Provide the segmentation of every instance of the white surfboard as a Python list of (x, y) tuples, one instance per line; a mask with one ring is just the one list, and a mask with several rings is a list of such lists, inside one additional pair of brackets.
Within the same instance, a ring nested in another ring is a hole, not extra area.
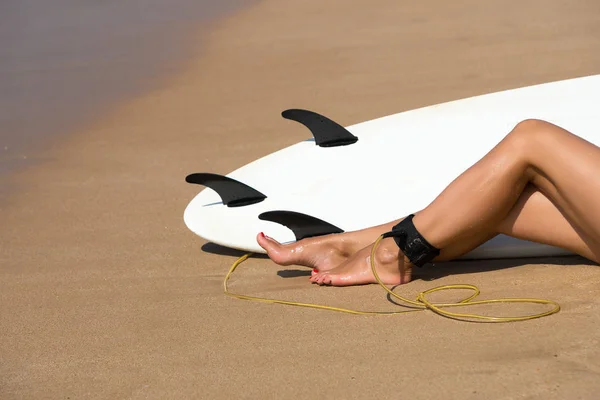
[[(255, 241), (256, 233), (263, 232), (281, 242), (291, 242), (297, 239), (293, 231), (282, 224), (258, 219), (263, 213), (280, 210), (299, 213), (325, 221), (343, 231), (352, 231), (395, 220), (426, 207), (449, 183), (488, 152), (520, 121), (531, 118), (543, 119), (563, 127), (595, 144), (600, 146), (600, 74), (473, 97), (400, 113), (346, 127), (347, 131), (356, 138), (356, 142), (332, 147), (316, 146), (319, 139), (311, 138), (268, 155), (230, 173), (226, 176), (260, 192), (248, 197), (253, 204), (235, 207), (235, 201), (224, 202), (217, 191), (206, 187), (189, 203), (184, 213), (184, 220), (189, 229), (210, 242), (237, 249), (265, 253)], [(570, 254), (565, 250), (500, 235), (462, 257), (472, 259), (526, 257)], [(329, 123), (318, 119), (312, 124)], [(230, 199), (236, 200), (235, 192)]]

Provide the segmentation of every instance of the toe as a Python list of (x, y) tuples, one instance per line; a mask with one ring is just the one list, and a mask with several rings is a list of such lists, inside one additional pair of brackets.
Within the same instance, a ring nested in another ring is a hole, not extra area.
[(281, 246), (277, 241), (267, 236), (262, 232), (260, 232), (256, 237), (257, 243), (264, 249), (268, 252), (272, 250), (274, 250), (279, 246)]
[(325, 272), (321, 273), (318, 279), (319, 286), (320, 285), (331, 285), (331, 276), (329, 272)]
[(312, 282), (321, 285), (321, 282), (325, 273), (323, 272), (316, 272), (318, 273), (313, 273), (310, 279), (311, 281)]
[(327, 274), (328, 275), (324, 275), (322, 281), (321, 279), (321, 284), (324, 285), (332, 285), (331, 275)]
[(257, 235), (256, 239), (258, 243), (262, 248), (266, 250), (268, 256), (276, 263), (282, 265), (287, 265), (291, 262), (289, 254), (289, 251), (286, 251), (285, 246), (276, 241), (276, 240), (265, 235), (262, 232)]

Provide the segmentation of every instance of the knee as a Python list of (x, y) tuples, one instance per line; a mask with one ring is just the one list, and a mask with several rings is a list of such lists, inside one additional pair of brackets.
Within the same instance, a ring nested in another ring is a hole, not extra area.
[(514, 144), (520, 148), (527, 147), (539, 142), (540, 138), (545, 135), (545, 133), (549, 131), (551, 124), (545, 121), (537, 119), (527, 119), (518, 123), (509, 134), (507, 138)]
[(513, 129), (511, 133), (522, 136), (536, 136), (541, 133), (547, 131), (551, 124), (546, 121), (537, 119), (527, 119), (518, 123)]

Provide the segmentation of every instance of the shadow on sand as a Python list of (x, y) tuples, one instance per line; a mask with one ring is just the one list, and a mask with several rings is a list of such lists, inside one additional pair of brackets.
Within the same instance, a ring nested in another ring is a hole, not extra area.
[[(201, 247), (201, 250), (207, 253), (218, 255), (234, 257), (240, 257), (250, 252), (230, 248), (223, 246), (210, 242), (208, 242)], [(263, 259), (269, 258), (265, 254), (261, 254), (253, 253), (253, 258), (265, 258)]]
[[(429, 264), (421, 268), (417, 268), (413, 269), (413, 280), (433, 281), (448, 276), (492, 271), (517, 267), (528, 264), (574, 265), (590, 264), (597, 265), (591, 261), (579, 256), (571, 256), (540, 257), (532, 258), (506, 259), (467, 260), (438, 263), (434, 265)], [(202, 246), (202, 251), (212, 254), (233, 257), (240, 257), (248, 253), (209, 242)], [(310, 268), (291, 266), (293, 267), (277, 271), (277, 275), (283, 278), (292, 278), (310, 276), (311, 272)], [(267, 255), (254, 253), (252, 257), (262, 259), (268, 259)]]
[[(201, 247), (201, 250), (207, 253), (219, 255), (239, 258), (248, 253), (249, 252), (234, 249), (223, 246), (210, 242), (208, 242)], [(306, 276), (310, 276), (312, 270), (308, 268), (304, 269), (297, 269), (295, 265), (292, 269), (285, 269), (277, 271), (277, 275), (283, 278), (293, 278)], [(252, 257), (260, 259), (268, 259), (268, 256), (265, 254), (253, 253)]]
[(420, 279), (426, 281), (431, 281), (452, 275), (468, 274), (482, 272), (492, 271), (516, 267), (529, 264), (573, 265), (587, 264), (594, 263), (584, 258), (579, 256), (568, 255), (570, 256), (539, 257), (511, 259), (466, 260), (454, 261), (427, 265), (420, 269), (416, 268), (412, 270), (414, 274), (413, 279)]

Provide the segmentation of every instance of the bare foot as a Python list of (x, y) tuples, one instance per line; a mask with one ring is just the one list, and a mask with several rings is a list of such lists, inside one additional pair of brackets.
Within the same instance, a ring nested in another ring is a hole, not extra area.
[[(337, 267), (329, 270), (316, 273), (311, 276), (310, 281), (321, 285), (343, 286), (368, 284), (377, 282), (372, 272), (370, 261), (372, 245), (370, 245), (361, 250)], [(392, 239), (388, 238), (381, 241), (376, 253), (376, 266), (378, 275), (384, 284), (395, 285), (407, 283), (411, 280), (411, 264), (406, 262), (404, 257)]]
[(390, 230), (396, 221), (362, 230), (303, 239), (297, 242), (283, 245), (261, 233), (257, 235), (257, 243), (267, 251), (268, 256), (276, 263), (280, 265), (289, 265), (296, 264), (314, 268), (313, 275), (317, 272), (328, 271), (338, 266), (350, 258), (350, 256), (371, 243), (381, 234)]
[(344, 234), (334, 234), (311, 238), (304, 239), (294, 243), (286, 244), (281, 244), (274, 239), (261, 233), (257, 235), (257, 241), (260, 246), (267, 251), (267, 255), (276, 263), (280, 265), (301, 265), (313, 268), (313, 274), (319, 271), (324, 271), (329, 270), (339, 265), (348, 259), (355, 251), (355, 244), (341, 236)]

